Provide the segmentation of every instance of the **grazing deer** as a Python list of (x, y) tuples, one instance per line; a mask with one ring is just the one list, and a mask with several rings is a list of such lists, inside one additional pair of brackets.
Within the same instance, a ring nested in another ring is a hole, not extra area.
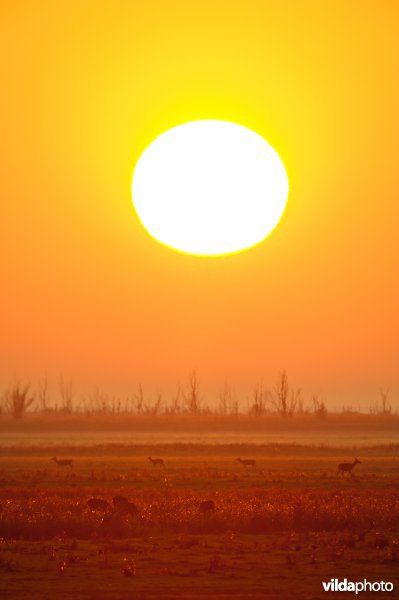
[(102, 499), (92, 498), (88, 500), (87, 504), (89, 508), (92, 512), (111, 512), (112, 508), (109, 502)]
[(50, 460), (52, 460), (60, 467), (68, 467), (72, 468), (73, 466), (73, 460), (69, 459), (65, 459), (59, 460), (55, 457), (54, 457)]
[(245, 459), (237, 458), (236, 460), (241, 463), (244, 467), (245, 468), (249, 466), (254, 467), (256, 466), (256, 460), (252, 459)]
[(164, 460), (160, 458), (154, 459), (150, 457), (148, 457), (148, 459), (154, 467), (158, 466), (163, 467), (165, 466)]
[(353, 470), (357, 464), (361, 464), (361, 460), (360, 462), (356, 457), (353, 463), (342, 463), (338, 465), (337, 475), (339, 474), (343, 477), (345, 473), (349, 473), (352, 477), (353, 475)]
[(121, 509), (119, 508), (123, 507), (129, 502), (127, 498), (119, 495), (113, 497), (113, 505), (116, 510)]
[(210, 500), (205, 500), (207, 501), (202, 501), (199, 506), (199, 511), (201, 514), (208, 515), (212, 513), (213, 515), (215, 512), (215, 505), (214, 501)]
[(113, 499), (113, 504), (116, 512), (120, 514), (129, 514), (133, 517), (139, 517), (140, 513), (139, 510), (135, 504), (131, 502), (126, 498), (122, 496), (115, 496)]

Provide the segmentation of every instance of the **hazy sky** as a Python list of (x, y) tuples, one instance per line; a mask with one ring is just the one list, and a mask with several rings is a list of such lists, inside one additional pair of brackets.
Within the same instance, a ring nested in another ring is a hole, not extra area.
[[(399, 259), (398, 240), (399, 190), (399, 4), (396, 0), (274, 1), (126, 1), (2, 2), (0, 24), (0, 54), (2, 90), (0, 97), (1, 275), (0, 379), (1, 388), (16, 376), (34, 381), (44, 374), (56, 382), (61, 374), (83, 388), (129, 389), (141, 382), (150, 389), (169, 389), (196, 367), (205, 392), (219, 389), (226, 376), (237, 390), (250, 390), (261, 377), (270, 386), (285, 367), (293, 385), (318, 393), (327, 402), (367, 404), (378, 398), (379, 389), (391, 388), (391, 402), (398, 402), (399, 386)], [(276, 148), (287, 167), (291, 189), (287, 209), (279, 226), (265, 242), (247, 252), (222, 258), (200, 258), (176, 253), (149, 238), (134, 213), (131, 198), (132, 169), (141, 152), (156, 136), (174, 125), (197, 119), (227, 119), (255, 129)]]

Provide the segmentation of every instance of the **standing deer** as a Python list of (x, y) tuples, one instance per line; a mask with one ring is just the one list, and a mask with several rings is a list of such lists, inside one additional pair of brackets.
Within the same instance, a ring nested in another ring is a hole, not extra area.
[(201, 514), (208, 515), (212, 513), (213, 515), (215, 512), (215, 504), (213, 500), (205, 500), (207, 501), (202, 501), (199, 506), (199, 511)]
[(353, 475), (353, 470), (357, 464), (361, 464), (361, 460), (360, 462), (356, 457), (353, 463), (342, 463), (338, 465), (337, 476), (339, 473), (342, 477), (346, 474), (344, 473), (349, 473), (352, 477)]
[(122, 496), (114, 496), (113, 499), (113, 504), (116, 512), (121, 515), (124, 514), (129, 514), (133, 517), (139, 517), (140, 515), (139, 510), (135, 504), (131, 502), (126, 498)]
[(117, 510), (124, 506), (129, 502), (127, 498), (119, 495), (113, 497), (113, 505), (116, 510)]
[(89, 508), (92, 512), (112, 512), (112, 508), (109, 502), (102, 499), (92, 498), (88, 500), (87, 504)]
[(60, 467), (68, 467), (72, 468), (73, 466), (73, 460), (71, 459), (65, 459), (59, 460), (55, 457), (54, 457), (50, 460), (52, 460)]
[(165, 466), (164, 460), (160, 458), (152, 459), (154, 458), (148, 457), (148, 459), (154, 467), (158, 466), (163, 467)]
[(249, 466), (254, 467), (256, 466), (256, 460), (252, 459), (245, 459), (237, 458), (236, 460), (241, 463), (244, 467), (245, 468)]

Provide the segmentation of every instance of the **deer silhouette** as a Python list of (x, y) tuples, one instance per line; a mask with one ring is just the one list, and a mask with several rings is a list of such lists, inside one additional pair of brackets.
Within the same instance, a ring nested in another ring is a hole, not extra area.
[(133, 517), (140, 517), (140, 512), (136, 505), (128, 500), (126, 497), (120, 496), (114, 496), (113, 499), (113, 505), (116, 512), (120, 515), (125, 515), (129, 514)]
[(361, 460), (360, 462), (356, 457), (353, 463), (342, 463), (338, 465), (337, 474), (341, 475), (342, 477), (347, 473), (353, 476), (353, 470), (357, 464), (361, 464)]

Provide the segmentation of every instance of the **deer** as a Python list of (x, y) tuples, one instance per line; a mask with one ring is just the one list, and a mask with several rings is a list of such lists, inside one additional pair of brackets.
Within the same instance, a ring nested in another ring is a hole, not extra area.
[(129, 514), (133, 517), (140, 517), (140, 512), (136, 505), (128, 500), (128, 499), (122, 496), (114, 496), (113, 499), (113, 504), (115, 511), (119, 514)]
[(105, 513), (108, 512), (112, 512), (112, 508), (109, 502), (102, 499), (92, 498), (88, 500), (87, 504), (91, 512), (101, 512)]
[(215, 504), (213, 500), (205, 500), (207, 501), (202, 501), (199, 505), (199, 512), (204, 515), (214, 514), (215, 512)]
[(119, 495), (113, 497), (113, 505), (116, 510), (120, 509), (120, 508), (125, 506), (129, 501), (127, 498)]
[(256, 460), (252, 459), (245, 459), (237, 458), (236, 460), (242, 464), (244, 468), (249, 467), (247, 466), (255, 467), (256, 465)]
[(63, 467), (68, 467), (72, 468), (73, 466), (73, 460), (71, 459), (65, 459), (59, 460), (55, 457), (54, 457), (50, 460), (52, 460), (60, 467), (65, 468)]
[(148, 457), (148, 459), (153, 466), (156, 467), (158, 466), (163, 467), (165, 466), (164, 460), (160, 458), (153, 459), (152, 457)]
[(342, 477), (346, 474), (344, 473), (349, 473), (352, 477), (353, 475), (353, 470), (357, 464), (361, 464), (361, 460), (360, 462), (356, 457), (353, 463), (342, 463), (338, 465), (337, 476), (339, 473)]

